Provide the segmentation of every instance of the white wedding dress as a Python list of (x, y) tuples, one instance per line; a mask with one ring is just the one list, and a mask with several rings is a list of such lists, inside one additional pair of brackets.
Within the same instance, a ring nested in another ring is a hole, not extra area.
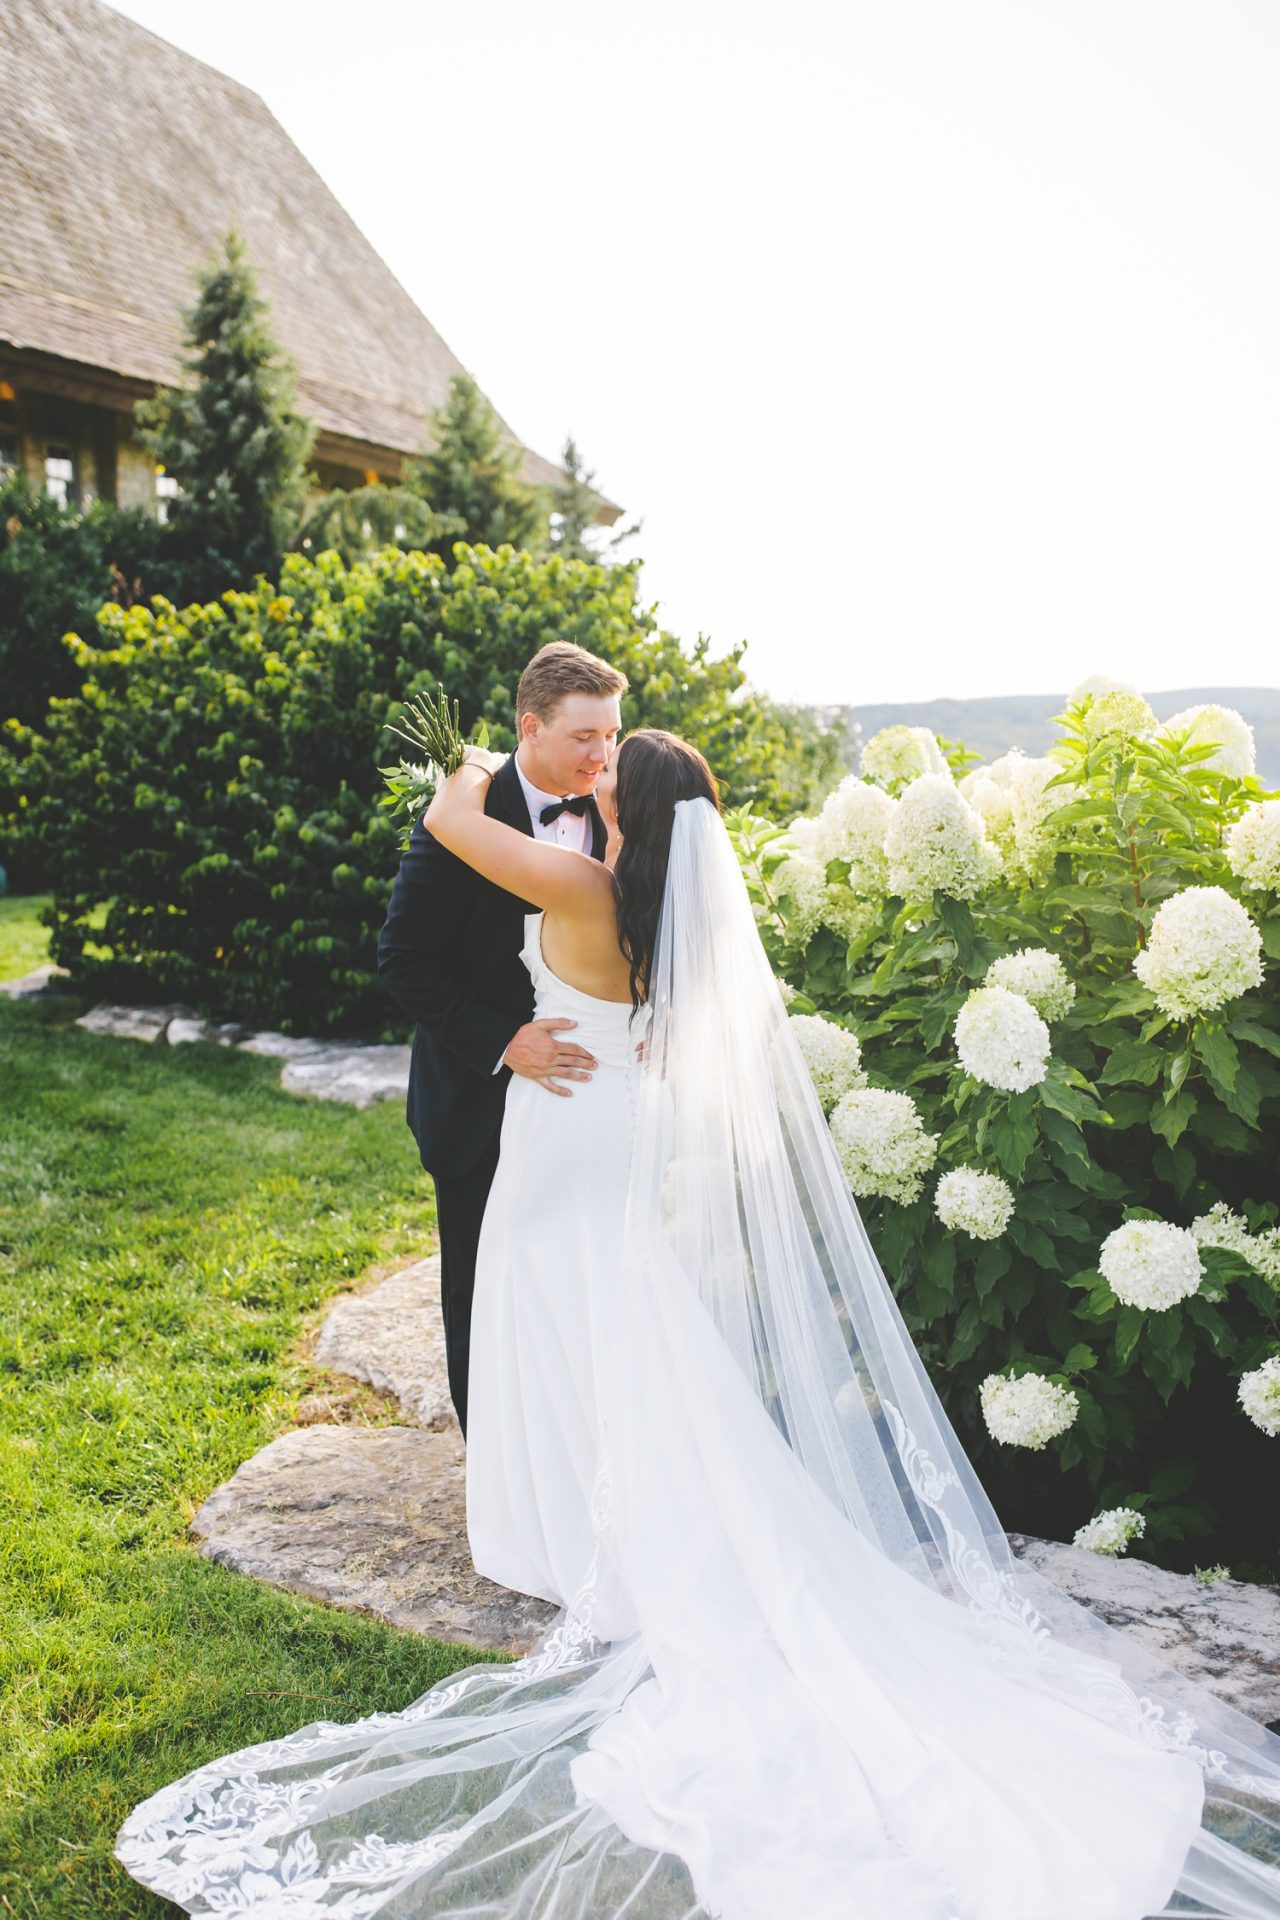
[(195, 1914), (533, 1920), (1139, 1920), (1159, 1915), (1280, 1917), (1280, 1740), (1180, 1676), (1017, 1562), (922, 1368), (848, 1196), (758, 939), (723, 826), (707, 802), (678, 805), (652, 994), (640, 1018), (558, 981), (542, 957), (540, 915), (529, 918), (525, 951), (540, 1016), (570, 1015), (601, 1066), (567, 1101), (514, 1079), (478, 1259), (472, 1331), (467, 1485), (469, 1542), (480, 1573), (559, 1604), (556, 1624), (526, 1660), (465, 1669), (401, 1711), (327, 1723), (211, 1761), (141, 1802), (122, 1826), (115, 1851), (131, 1875)]

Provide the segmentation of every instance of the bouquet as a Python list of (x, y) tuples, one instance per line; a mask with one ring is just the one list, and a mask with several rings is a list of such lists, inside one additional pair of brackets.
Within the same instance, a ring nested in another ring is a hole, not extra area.
[(459, 704), (455, 699), (451, 708), (443, 687), (438, 685), (436, 697), (422, 696), (408, 701), (402, 718), (406, 725), (387, 727), (420, 751), (426, 758), (412, 761), (401, 756), (395, 766), (378, 768), (389, 790), (379, 803), (394, 814), (402, 810), (400, 850), (407, 848), (414, 823), (430, 804), (440, 779), (449, 777), (461, 765), (467, 744), (488, 747), (488, 731), (483, 719), (478, 722), (468, 743), (461, 732)]

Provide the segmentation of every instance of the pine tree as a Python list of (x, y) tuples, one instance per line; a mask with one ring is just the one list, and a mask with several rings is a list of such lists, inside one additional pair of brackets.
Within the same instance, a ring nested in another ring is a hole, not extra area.
[(239, 234), (233, 229), (225, 236), (222, 255), (199, 275), (195, 306), (183, 312), (187, 386), (162, 389), (136, 409), (143, 440), (181, 487), (167, 516), (172, 544), (181, 553), (192, 597), (209, 597), (231, 587), (248, 587), (259, 571), (273, 578), (301, 520), (310, 478), (307, 468), (315, 427), (295, 411), (292, 371), (268, 329), (268, 314)]
[(438, 515), (458, 517), (466, 532), (434, 541), (429, 549), (451, 560), (453, 541), (458, 538), (495, 548), (504, 543), (540, 552), (547, 543), (547, 508), (537, 491), (519, 480), (520, 451), (503, 440), (496, 416), (470, 376), (460, 373), (452, 378), (447, 403), (433, 415), (433, 446), (406, 465), (404, 482), (422, 495)]
[(644, 521), (638, 520), (614, 533), (606, 540), (591, 540), (587, 534), (595, 527), (599, 497), (595, 489), (595, 472), (588, 469), (571, 434), (566, 439), (562, 456), (563, 481), (553, 492), (549, 548), (567, 558), (610, 563), (608, 556), (640, 531)]
[(549, 542), (551, 550), (568, 559), (596, 560), (599, 551), (587, 539), (588, 530), (596, 525), (597, 498), (593, 490), (594, 473), (588, 471), (571, 434), (566, 439), (562, 456), (563, 480), (554, 492)]
[(349, 567), (387, 545), (404, 550), (432, 550), (432, 544), (465, 537), (465, 529), (459, 517), (438, 515), (419, 494), (404, 486), (388, 486), (376, 483), (353, 489), (335, 489), (313, 502), (293, 544), (313, 554), (328, 549), (336, 549)]

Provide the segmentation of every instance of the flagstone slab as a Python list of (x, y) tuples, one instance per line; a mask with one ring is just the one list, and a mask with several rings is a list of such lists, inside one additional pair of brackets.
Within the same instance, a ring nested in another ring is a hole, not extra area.
[(381, 1099), (405, 1095), (408, 1086), (411, 1051), (408, 1045), (370, 1045), (358, 1047), (326, 1044), (313, 1053), (289, 1059), (283, 1069), (281, 1084), (287, 1091), (346, 1104), (362, 1109)]
[(464, 1444), (459, 1430), (312, 1425), (286, 1432), (254, 1456), (207, 1499), (191, 1523), (203, 1554), (221, 1564), (311, 1599), (367, 1613), (396, 1627), (487, 1650), (521, 1654), (533, 1649), (557, 1614), (550, 1604), (497, 1586), (474, 1572), (466, 1535)]
[(50, 963), (42, 965), (20, 977), (0, 981), (0, 995), (14, 999), (23, 999), (52, 996), (59, 991), (57, 982), (68, 977), (68, 970)]
[[(412, 1050), (408, 1045), (335, 1041), (290, 1036), (272, 1030), (254, 1031), (242, 1023), (205, 1021), (186, 1005), (132, 1007), (102, 1001), (75, 1022), (87, 1031), (154, 1043), (163, 1038), (171, 1044), (211, 1043), (282, 1061), (281, 1086), (291, 1093), (365, 1108), (379, 1100), (406, 1095)], [(42, 969), (18, 982), (0, 983), (0, 989), (15, 997), (44, 990), (49, 970)]]
[(1013, 1551), (1066, 1593), (1149, 1648), (1171, 1666), (1257, 1720), (1267, 1723), (1280, 1719), (1280, 1589), (1225, 1578), (1208, 1583), (1140, 1561), (1022, 1535), (1008, 1535)]
[(430, 1430), (458, 1429), (449, 1391), (445, 1340), (440, 1301), (440, 1256), (433, 1255), (358, 1293), (341, 1296), (328, 1313), (317, 1340), (313, 1356), (318, 1363), (393, 1395), (421, 1426)]
[(192, 1008), (180, 1005), (134, 1007), (101, 1002), (74, 1022), (89, 1032), (155, 1043), (163, 1037), (172, 1021), (192, 1018)]

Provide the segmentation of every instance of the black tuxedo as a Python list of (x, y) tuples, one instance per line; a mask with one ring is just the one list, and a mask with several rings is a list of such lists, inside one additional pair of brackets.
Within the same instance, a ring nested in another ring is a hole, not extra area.
[[(485, 879), (439, 844), (418, 818), (402, 860), (378, 947), (378, 978), (397, 1003), (415, 1021), (406, 1112), (423, 1164), (435, 1181), (442, 1262), (442, 1299), (451, 1392), (465, 1434), (466, 1382), (475, 1257), (480, 1224), (497, 1159), (498, 1139), (510, 1069), (493, 1070), (516, 1031), (533, 1017), (533, 986), (519, 955), (524, 942), (524, 916), (536, 909)], [(493, 777), (484, 812), (532, 836), (533, 828), (513, 756)], [(603, 859), (607, 835), (599, 814), (593, 809), (593, 856)]]

